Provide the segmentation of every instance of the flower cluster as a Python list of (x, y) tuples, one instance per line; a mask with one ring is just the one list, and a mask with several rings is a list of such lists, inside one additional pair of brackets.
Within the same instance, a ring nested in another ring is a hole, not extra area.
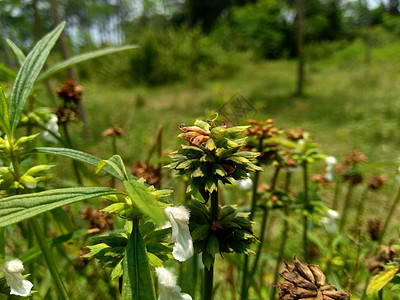
[(187, 174), (191, 179), (188, 187), (188, 191), (199, 192), (207, 203), (210, 194), (217, 190), (219, 180), (224, 184), (231, 184), (235, 180), (246, 179), (250, 171), (259, 171), (263, 169), (253, 164), (259, 154), (254, 152), (244, 151), (240, 151), (246, 140), (243, 133), (247, 126), (239, 126), (228, 128), (224, 125), (220, 126), (216, 126), (215, 119), (207, 122), (196, 120), (194, 126), (179, 126), (183, 133), (179, 135), (189, 141), (189, 146), (182, 146), (182, 149), (175, 152), (171, 155), (173, 162), (166, 167), (177, 170), (179, 175)]

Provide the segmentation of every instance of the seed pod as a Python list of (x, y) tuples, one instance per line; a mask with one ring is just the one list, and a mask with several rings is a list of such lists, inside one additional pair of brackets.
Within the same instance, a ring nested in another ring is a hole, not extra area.
[(311, 282), (304, 278), (299, 275), (292, 281), (294, 282), (296, 286), (304, 288), (310, 290), (317, 290), (317, 286)]
[(344, 291), (323, 291), (323, 295), (331, 297), (332, 299), (339, 300), (349, 300), (350, 298), (350, 294)]
[(314, 265), (310, 265), (302, 264), (295, 256), (294, 261), (294, 265), (287, 263), (285, 263), (287, 270), (283, 271), (280, 275), (286, 282), (277, 285), (281, 292), (279, 295), (279, 300), (312, 300), (310, 299), (319, 300), (350, 300), (350, 294), (344, 291), (337, 291), (333, 285), (325, 284), (325, 275), (320, 271), (318, 267)]
[(337, 289), (331, 284), (327, 284), (325, 285), (324, 285), (320, 287), (319, 286), (319, 290), (324, 291), (336, 291)]
[(312, 273), (314, 277), (315, 283), (318, 285), (316, 286), (321, 286), (325, 284), (326, 278), (326, 277), (323, 273), (317, 266), (313, 265), (309, 265), (308, 267)]
[(302, 288), (298, 287), (296, 287), (292, 289), (292, 294), (293, 294), (300, 298), (309, 298), (314, 297), (318, 294), (317, 293), (316, 291), (312, 291)]
[(314, 278), (314, 276), (310, 269), (305, 265), (300, 262), (297, 258), (298, 257), (294, 257), (294, 264), (296, 268), (296, 269), (302, 276), (308, 280), (313, 283), (315, 283)]

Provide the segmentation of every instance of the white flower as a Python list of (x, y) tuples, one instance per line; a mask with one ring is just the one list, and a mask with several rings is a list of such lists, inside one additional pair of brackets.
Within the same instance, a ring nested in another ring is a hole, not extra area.
[(247, 178), (236, 181), (236, 184), (239, 190), (248, 190), (253, 186), (253, 182), (251, 178), (249, 173), (247, 173)]
[(333, 181), (333, 167), (337, 162), (336, 158), (333, 156), (329, 156), (325, 158), (325, 161), (327, 165), (326, 170), (326, 174), (325, 176), (328, 181)]
[(19, 259), (15, 259), (10, 261), (6, 261), (4, 264), (0, 265), (0, 269), (4, 274), (8, 287), (9, 285), (11, 290), (10, 294), (21, 296), (28, 296), (33, 286), (31, 282), (23, 279), (21, 274), (24, 270), (24, 267), (22, 263)]
[(340, 215), (336, 210), (328, 209), (327, 214), (327, 216), (322, 218), (320, 222), (320, 224), (324, 226), (328, 232), (332, 233), (335, 231), (336, 227), (336, 220), (339, 219)]
[(42, 134), (42, 138), (46, 141), (50, 143), (57, 143), (58, 141), (50, 132), (54, 133), (55, 135), (59, 137), (61, 136), (59, 132), (57, 131), (59, 130), (58, 123), (58, 119), (56, 115), (55, 114), (51, 114), (48, 122), (46, 125), (46, 132), (45, 130)]
[(179, 206), (177, 207), (167, 207), (164, 212), (168, 219), (171, 225), (172, 229), (172, 239), (175, 243), (172, 254), (175, 259), (182, 262), (192, 257), (194, 252), (192, 238), (190, 234), (188, 223), (189, 222), (190, 212), (183, 206)]
[(176, 285), (176, 276), (169, 271), (163, 267), (159, 267), (155, 269), (158, 280), (160, 291), (159, 295), (158, 300), (192, 300), (191, 296), (185, 293), (181, 293), (181, 288)]

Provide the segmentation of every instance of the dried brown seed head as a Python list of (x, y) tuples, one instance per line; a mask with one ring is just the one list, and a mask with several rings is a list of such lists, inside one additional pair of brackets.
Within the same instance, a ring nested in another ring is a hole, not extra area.
[(373, 190), (376, 190), (383, 186), (386, 181), (386, 180), (385, 176), (381, 174), (382, 175), (375, 176), (367, 179), (367, 183), (369, 188)]
[(161, 173), (160, 169), (157, 168), (150, 165), (148, 165), (144, 162), (138, 161), (131, 170), (131, 173), (138, 178), (144, 178), (149, 185), (156, 185), (161, 179), (160, 177)]
[(74, 80), (68, 80), (64, 82), (64, 83), (56, 92), (58, 96), (64, 100), (66, 102), (72, 102), (77, 103), (81, 100), (83, 91), (84, 91), (83, 87), (77, 84)]
[(115, 136), (122, 136), (124, 133), (123, 129), (115, 126), (107, 129), (102, 133), (102, 137)]
[(380, 219), (375, 218), (368, 221), (367, 227), (367, 231), (371, 239), (371, 240), (376, 241), (378, 240), (382, 230), (381, 223)]

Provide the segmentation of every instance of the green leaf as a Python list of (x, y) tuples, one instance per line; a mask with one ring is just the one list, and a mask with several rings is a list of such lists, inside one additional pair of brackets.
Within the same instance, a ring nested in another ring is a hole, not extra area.
[(17, 78), (17, 73), (3, 64), (1, 62), (0, 64), (0, 70), (15, 78), (16, 76)]
[(217, 252), (218, 254), (219, 250), (219, 243), (218, 239), (216, 235), (212, 234), (211, 236), (210, 234), (207, 244), (207, 252), (213, 256), (214, 257)]
[[(70, 158), (78, 161), (83, 162), (96, 167), (102, 159), (92, 155), (77, 150), (65, 148), (42, 147), (31, 149), (30, 153), (43, 153), (52, 155), (56, 155)], [(103, 168), (104, 171), (122, 181), (122, 177), (110, 166), (106, 164)]]
[(7, 43), (14, 53), (14, 54), (17, 59), (20, 66), (22, 66), (24, 61), (25, 61), (25, 55), (21, 49), (11, 40), (10, 39), (6, 39), (6, 41)]
[(10, 116), (10, 127), (12, 133), (18, 125), (23, 108), (37, 78), (50, 52), (61, 33), (65, 25), (65, 21), (59, 25), (51, 32), (44, 37), (39, 41), (28, 55), (19, 71), (11, 93)]
[(76, 188), (70, 188), (56, 189), (42, 192), (8, 197), (0, 199), (0, 227), (2, 227), (13, 224), (32, 217), (49, 210), (74, 203), (80, 201), (109, 195), (122, 193), (121, 191), (110, 188), (102, 187), (80, 187)]
[[(67, 241), (81, 237), (89, 234), (89, 231), (86, 229), (83, 229), (73, 232), (54, 238), (50, 238), (46, 239), (47, 245), (48, 243), (49, 248), (59, 245)], [(42, 254), (41, 250), (38, 244), (18, 257), (21, 261), (25, 263), (30, 261)]]
[(123, 162), (121, 157), (118, 155), (113, 155), (110, 159), (106, 160), (103, 160), (99, 162), (96, 168), (96, 175), (104, 166), (108, 165), (114, 169), (117, 173), (119, 177), (125, 179), (123, 180), (128, 180), (128, 176)]
[(0, 87), (0, 127), (3, 132), (8, 136), (10, 135), (10, 127), (8, 111), (8, 107), (7, 102), (4, 95), (3, 91)]
[(138, 181), (134, 180), (130, 180), (128, 181), (124, 181), (124, 186), (126, 191), (128, 195), (131, 199), (135, 207), (139, 209), (139, 211), (153, 220), (156, 224), (160, 225), (164, 224), (165, 220), (165, 216), (163, 212), (163, 208), (160, 203), (155, 196), (148, 189), (143, 182)]
[(116, 47), (112, 47), (81, 54), (74, 56), (53, 66), (49, 68), (41, 74), (38, 78), (38, 82), (47, 78), (58, 72), (71, 66), (88, 60), (106, 55), (127, 50), (131, 50), (137, 48), (137, 45), (125, 45), (127, 46)]
[(150, 271), (149, 263), (145, 245), (139, 230), (138, 226), (134, 226), (131, 236), (129, 238), (124, 257), (123, 264), (122, 300), (129, 300), (135, 299), (139, 300), (156, 300), (152, 277)]
[(379, 291), (392, 280), (395, 276), (399, 269), (399, 266), (395, 265), (391, 266), (383, 272), (379, 274), (374, 276), (367, 289), (367, 296), (370, 297), (377, 296)]

